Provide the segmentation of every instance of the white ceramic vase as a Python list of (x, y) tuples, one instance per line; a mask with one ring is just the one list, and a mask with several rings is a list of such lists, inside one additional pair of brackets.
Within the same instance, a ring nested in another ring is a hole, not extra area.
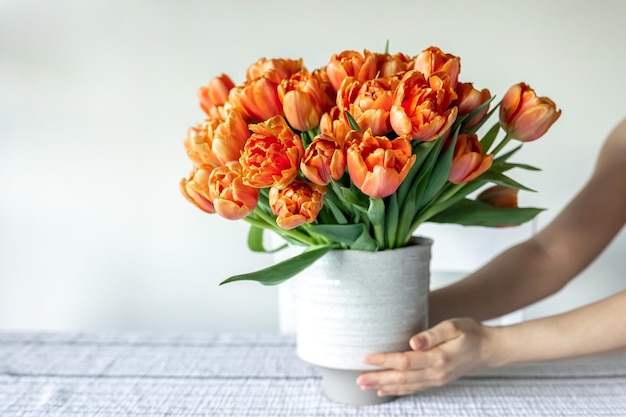
[(427, 327), (431, 250), (432, 240), (425, 238), (413, 238), (409, 245), (398, 249), (375, 252), (368, 252), (352, 250), (333, 250), (292, 279), (294, 313), (298, 356), (308, 362), (318, 366), (323, 376), (324, 392), (330, 399), (338, 402), (359, 405), (382, 403), (394, 397), (378, 397), (375, 391), (362, 391), (356, 384), (356, 377), (363, 371), (377, 369), (362, 362), (365, 355), (376, 352), (398, 352), (410, 349), (408, 342), (410, 337)]

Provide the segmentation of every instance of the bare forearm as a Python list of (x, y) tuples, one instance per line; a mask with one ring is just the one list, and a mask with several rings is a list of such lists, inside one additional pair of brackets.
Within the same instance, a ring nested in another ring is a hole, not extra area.
[(471, 317), (478, 320), (485, 320), (503, 315), (539, 300), (557, 291), (568, 280), (564, 278), (558, 279), (558, 275), (564, 273), (548, 256), (538, 242), (530, 240), (505, 251), (489, 263), (458, 283), (433, 292), (430, 298), (430, 317), (431, 325), (452, 317)]
[(487, 354), (491, 365), (496, 366), (510, 363), (548, 360), (597, 354), (626, 349), (626, 290), (605, 299), (564, 314), (525, 322), (510, 326), (488, 328)]

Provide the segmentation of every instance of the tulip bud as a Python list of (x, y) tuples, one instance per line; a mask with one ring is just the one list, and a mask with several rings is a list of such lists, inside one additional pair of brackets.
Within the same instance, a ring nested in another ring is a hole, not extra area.
[(209, 196), (208, 180), (213, 169), (209, 167), (198, 167), (190, 175), (189, 179), (183, 178), (180, 182), (180, 189), (185, 198), (202, 210), (208, 213), (212, 214), (216, 212), (215, 208)]
[(279, 97), (283, 105), (283, 109), (286, 119), (293, 128), (300, 131), (308, 131), (318, 126), (320, 121), (321, 115), (324, 109), (325, 97), (323, 86), (317, 78), (305, 71), (301, 71), (282, 81), (278, 87), (278, 91)]
[(557, 111), (555, 103), (550, 99), (546, 97), (538, 97), (532, 88), (524, 83), (518, 83), (510, 88), (504, 96), (500, 105), (500, 124), (509, 136), (522, 142), (529, 142), (537, 139), (544, 135), (551, 126), (561, 116), (561, 110)]
[(494, 207), (509, 208), (518, 208), (518, 201), (517, 197), (519, 189), (498, 185), (489, 188), (481, 192), (476, 198), (478, 200), (486, 203)]
[(330, 183), (331, 179), (338, 180), (343, 176), (346, 166), (346, 159), (345, 152), (341, 143), (331, 136), (326, 134), (319, 134), (306, 149), (300, 165), (301, 170), (304, 176), (311, 181), (316, 184), (324, 186)]
[[(458, 115), (460, 116), (471, 113), (490, 99), (491, 95), (489, 89), (478, 90), (474, 88), (472, 83), (458, 83), (456, 89), (458, 97), (455, 103), (458, 107)], [(490, 106), (486, 105), (474, 118), (466, 123), (466, 128), (471, 128), (481, 121), (488, 111)]]
[(493, 155), (482, 155), (482, 147), (475, 134), (459, 134), (456, 143), (453, 158), (452, 166), (449, 175), (449, 181), (456, 184), (466, 183), (476, 178), (489, 169), (493, 162)]
[(223, 75), (213, 78), (208, 85), (199, 88), (198, 93), (197, 93), (201, 108), (205, 111), (205, 113), (211, 117), (216, 117), (219, 113), (216, 108), (223, 106), (226, 102), (230, 91), (235, 85), (231, 79), (225, 74), (221, 74)]

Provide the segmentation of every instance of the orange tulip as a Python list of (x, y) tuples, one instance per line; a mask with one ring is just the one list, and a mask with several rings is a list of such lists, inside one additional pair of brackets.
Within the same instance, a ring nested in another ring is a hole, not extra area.
[(557, 111), (555, 103), (550, 99), (546, 97), (538, 97), (532, 88), (524, 83), (518, 83), (510, 88), (504, 96), (500, 105), (500, 123), (504, 130), (513, 138), (523, 142), (529, 142), (537, 139), (544, 135), (551, 126), (561, 116), (561, 110)]
[[(471, 113), (491, 98), (491, 94), (488, 89), (478, 90), (474, 88), (472, 83), (457, 83), (456, 92), (458, 96), (457, 100), (453, 103), (458, 106), (458, 115), (460, 116)], [(470, 121), (466, 122), (466, 126), (470, 128), (474, 126), (482, 120), (489, 110), (489, 105), (487, 105)]]
[(356, 51), (344, 51), (339, 54), (333, 54), (326, 68), (328, 79), (335, 91), (337, 91), (346, 77), (351, 76), (362, 82), (376, 77), (377, 67), (376, 56), (367, 50), (362, 54)]
[(346, 156), (342, 145), (330, 135), (319, 134), (306, 149), (301, 163), (300, 168), (305, 177), (317, 185), (324, 186), (330, 183), (331, 179), (338, 180), (343, 176), (346, 166)]
[(304, 152), (302, 141), (299, 136), (292, 131), (282, 116), (276, 116), (264, 122), (248, 126), (253, 133), (246, 143), (240, 158), (240, 162), (242, 166), (242, 175), (244, 183), (252, 187), (261, 188), (273, 186), (280, 189), (286, 186), (295, 179), (298, 174), (300, 161)]
[(377, 59), (378, 77), (386, 77), (396, 75), (402, 75), (407, 71), (413, 69), (414, 64), (414, 60), (406, 54), (401, 53), (397, 53), (392, 55), (388, 54), (375, 54)]
[(344, 144), (347, 133), (351, 130), (348, 122), (344, 116), (335, 105), (329, 112), (323, 114), (320, 121), (320, 133), (331, 136), (340, 144)]
[(322, 107), (324, 112), (329, 111), (335, 104), (336, 91), (331, 84), (325, 67), (314, 70), (312, 74), (317, 79), (319, 83), (322, 88), (323, 94), (323, 103)]
[(292, 229), (306, 223), (310, 223), (315, 221), (323, 205), (326, 191), (325, 187), (304, 181), (296, 180), (283, 189), (272, 187), (269, 193), (269, 203), (273, 213), (277, 216), (276, 222), (282, 228), (287, 230)]
[(431, 46), (420, 53), (415, 58), (414, 69), (424, 74), (424, 78), (428, 78), (433, 74), (440, 71), (446, 72), (448, 74), (450, 81), (450, 86), (455, 89), (460, 71), (460, 58), (450, 54), (445, 53), (439, 48)]
[(476, 198), (478, 200), (486, 203), (494, 207), (511, 208), (518, 208), (518, 189), (499, 185), (495, 185), (481, 192)]
[(274, 116), (283, 114), (283, 108), (277, 90), (280, 83), (283, 79), (277, 71), (273, 70), (268, 70), (260, 77), (256, 79), (247, 81), (231, 90), (229, 94), (228, 100), (234, 108), (240, 110), (248, 122), (262, 122)]
[(207, 165), (222, 166), (231, 161), (237, 161), (250, 134), (247, 124), (240, 112), (232, 108), (225, 110), (225, 119), (209, 119), (197, 126), (188, 130), (188, 136), (184, 143), (186, 149), (189, 157), (196, 166), (201, 165)]
[(452, 166), (449, 175), (449, 181), (456, 184), (466, 183), (478, 177), (490, 168), (493, 162), (493, 154), (482, 155), (482, 148), (476, 134), (459, 134), (456, 143), (453, 158)]
[(349, 174), (352, 181), (362, 192), (373, 198), (383, 198), (394, 193), (406, 177), (416, 158), (412, 153), (410, 142), (402, 137), (391, 140), (385, 137), (375, 136), (370, 131), (369, 129), (363, 133), (356, 131), (350, 131), (345, 142), (349, 145), (347, 152), (347, 165)]
[(210, 81), (208, 85), (199, 88), (198, 92), (198, 96), (201, 107), (209, 117), (219, 117), (220, 111), (217, 109), (226, 103), (230, 91), (235, 85), (231, 79), (225, 74), (222, 75), (214, 78)]
[(211, 167), (199, 167), (192, 171), (188, 179), (183, 178), (180, 182), (180, 189), (185, 198), (202, 210), (208, 213), (212, 214), (216, 212), (215, 208), (209, 195), (208, 180), (210, 176), (212, 169)]
[(287, 79), (292, 75), (304, 69), (302, 58), (295, 60), (278, 58), (280, 59), (270, 59), (262, 58), (248, 67), (246, 71), (246, 80), (251, 81), (262, 77), (266, 72), (271, 70), (277, 72), (281, 79)]
[(411, 139), (423, 141), (435, 140), (443, 135), (451, 126), (456, 119), (458, 110), (456, 106), (449, 107), (453, 100), (457, 98), (456, 93), (451, 89), (448, 75), (444, 72), (435, 73), (427, 79), (419, 71), (408, 71), (397, 86), (393, 99), (393, 105), (390, 112), (390, 122), (393, 129), (399, 136), (405, 136)]
[(217, 158), (213, 152), (212, 147), (212, 141), (214, 132), (221, 122), (221, 119), (206, 119), (206, 120), (194, 127), (190, 127), (187, 133), (187, 137), (183, 142), (187, 155), (195, 167), (206, 165), (215, 166), (219, 165)]
[(318, 79), (308, 72), (301, 71), (282, 81), (278, 87), (278, 94), (283, 106), (285, 117), (291, 126), (295, 129), (301, 131), (309, 131), (319, 125), (321, 115), (324, 109), (325, 97), (323, 88)]
[(217, 213), (223, 217), (230, 220), (239, 220), (249, 215), (254, 209), (258, 202), (259, 190), (244, 184), (241, 177), (241, 165), (237, 162), (230, 162), (225, 166), (216, 168), (211, 172), (208, 182), (209, 196)]
[(361, 130), (371, 129), (373, 135), (382, 135), (391, 131), (391, 127), (389, 119), (390, 115), (390, 111), (393, 103), (393, 94), (399, 82), (398, 78), (393, 76), (364, 81), (366, 82), (360, 82), (353, 77), (347, 77), (342, 84), (337, 94), (337, 106), (342, 115), (346, 110), (354, 117)]

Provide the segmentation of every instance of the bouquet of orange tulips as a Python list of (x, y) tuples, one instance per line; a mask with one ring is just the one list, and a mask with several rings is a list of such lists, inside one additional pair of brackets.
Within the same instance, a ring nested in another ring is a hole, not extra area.
[[(237, 85), (225, 74), (216, 77), (198, 90), (199, 102), (208, 118), (189, 130), (184, 145), (194, 168), (189, 177), (180, 181), (183, 195), (200, 209), (233, 220), (243, 219), (251, 225), (247, 244), (253, 251), (265, 251), (263, 232), (270, 229), (289, 243), (306, 247), (301, 254), (265, 269), (229, 278), (222, 283), (240, 280), (255, 280), (267, 285), (279, 284), (299, 272), (333, 249), (377, 251), (404, 246), (424, 221), (493, 227), (519, 225), (535, 217), (542, 209), (517, 207), (517, 190), (530, 190), (506, 174), (511, 168), (538, 169), (528, 165), (508, 161), (523, 145), (504, 151), (509, 141), (529, 142), (540, 138), (561, 115), (551, 99), (539, 96), (524, 82), (512, 86), (495, 107), (489, 89), (478, 90), (471, 82), (459, 82), (460, 58), (431, 46), (413, 57), (401, 54), (348, 51), (332, 55), (326, 66), (308, 72), (301, 59), (261, 59), (247, 69), (243, 83)], [(499, 106), (499, 119), (479, 137), (478, 133)]]

